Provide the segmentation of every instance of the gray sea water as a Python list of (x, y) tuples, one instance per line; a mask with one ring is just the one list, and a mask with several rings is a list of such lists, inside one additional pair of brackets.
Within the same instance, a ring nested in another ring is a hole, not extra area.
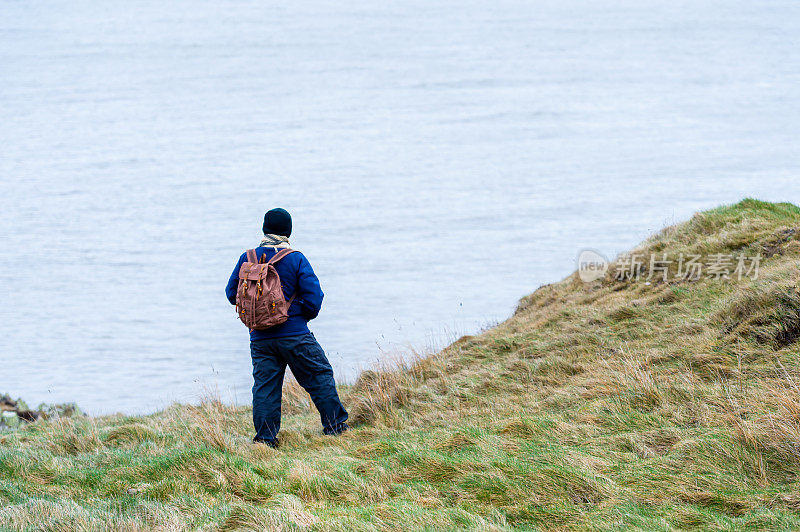
[(248, 402), (251, 382), (247, 334), (224, 297), (223, 288), (239, 254), (259, 241), (263, 211), (281, 205), (294, 214), (293, 245), (312, 261), (326, 293), (323, 312), (311, 325), (343, 382), (382, 356), (429, 350), (508, 317), (520, 297), (573, 271), (578, 251), (588, 246), (612, 255), (693, 212), (746, 197), (800, 202), (800, 4), (796, 0), (532, 1), (307, 1), (3, 0), (0, 13), (0, 390), (36, 402), (76, 401), (90, 412), (149, 412), (175, 401), (195, 401), (210, 388), (227, 401)]

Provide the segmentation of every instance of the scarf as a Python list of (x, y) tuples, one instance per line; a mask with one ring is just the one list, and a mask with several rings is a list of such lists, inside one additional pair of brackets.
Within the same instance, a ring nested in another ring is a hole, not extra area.
[(258, 247), (260, 247), (290, 248), (289, 238), (281, 235), (271, 234), (265, 234)]

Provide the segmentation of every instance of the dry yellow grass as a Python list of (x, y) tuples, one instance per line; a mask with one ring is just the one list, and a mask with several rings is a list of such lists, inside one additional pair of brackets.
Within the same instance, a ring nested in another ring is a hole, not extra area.
[(710, 211), (661, 232), (637, 248), (642, 253), (761, 253), (764, 258), (758, 280), (621, 282), (607, 277), (587, 285), (573, 275), (523, 298), (514, 317), (482, 335), (462, 338), (433, 356), (362, 374), (355, 385), (341, 392), (357, 426), (339, 438), (322, 437), (306, 394), (292, 384), (287, 390), (281, 450), (250, 445), (250, 409), (209, 400), (198, 406), (174, 406), (152, 416), (79, 419), (34, 423), (18, 433), (0, 435), (0, 526), (12, 529), (83, 530), (419, 530), (800, 529), (800, 346), (800, 208), (747, 200)]

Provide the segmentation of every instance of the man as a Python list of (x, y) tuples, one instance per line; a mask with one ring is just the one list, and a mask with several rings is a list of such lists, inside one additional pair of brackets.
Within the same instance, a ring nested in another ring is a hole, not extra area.
[[(336, 435), (348, 429), (346, 422), (348, 415), (341, 403), (335, 385), (332, 368), (323, 351), (306, 323), (317, 316), (320, 310), (323, 296), (319, 281), (307, 259), (300, 252), (294, 251), (275, 263), (286, 301), (295, 296), (289, 308), (287, 321), (267, 329), (250, 331), (250, 347), (253, 366), (253, 418), (256, 435), (253, 441), (277, 447), (280, 425), (282, 385), (287, 364), (300, 385), (309, 393), (320, 414), (324, 434)], [(275, 208), (265, 214), (263, 226), (264, 238), (255, 250), (260, 263), (266, 262), (280, 250), (289, 247), (289, 237), (292, 231), (291, 215), (285, 209)], [(246, 253), (242, 253), (226, 287), (226, 295), (231, 304), (235, 304), (240, 268), (246, 260)]]

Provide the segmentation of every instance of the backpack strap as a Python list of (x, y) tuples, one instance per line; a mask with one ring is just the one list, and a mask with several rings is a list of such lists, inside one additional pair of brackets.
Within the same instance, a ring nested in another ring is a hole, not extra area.
[[(285, 248), (275, 254), (268, 262), (268, 264), (273, 264), (279, 261), (286, 256), (296, 251), (296, 250)], [(288, 303), (290, 307), (295, 298), (296, 293), (289, 298)]]
[(275, 254), (266, 264), (273, 264), (279, 261), (283, 258), (291, 253), (297, 251), (292, 249), (285, 248)]
[(247, 262), (254, 263), (259, 263), (258, 259), (257, 254), (255, 249), (250, 249), (246, 251)]

